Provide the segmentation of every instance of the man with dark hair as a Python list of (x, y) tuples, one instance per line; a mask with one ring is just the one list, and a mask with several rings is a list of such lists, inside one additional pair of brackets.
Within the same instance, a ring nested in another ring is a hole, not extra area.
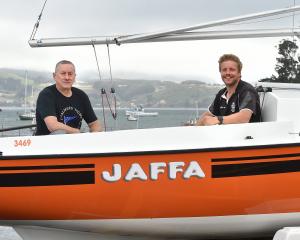
[(197, 125), (205, 125), (228, 124), (238, 123), (259, 122), (261, 119), (260, 103), (258, 94), (254, 87), (250, 84), (241, 80), (242, 63), (238, 57), (232, 54), (225, 54), (219, 58), (219, 70), (223, 81), (226, 87), (219, 91), (209, 109), (209, 110), (202, 115), (197, 122)]
[(74, 63), (66, 60), (62, 60), (56, 64), (55, 71), (53, 75), (56, 84), (47, 87), (41, 91), (37, 99), (36, 116), (37, 128), (36, 135), (45, 135), (56, 132), (71, 133), (79, 133), (82, 123), (83, 118), (88, 125), (91, 132), (97, 132), (101, 131), (101, 125), (97, 118), (87, 95), (80, 89), (73, 87), (76, 75)]

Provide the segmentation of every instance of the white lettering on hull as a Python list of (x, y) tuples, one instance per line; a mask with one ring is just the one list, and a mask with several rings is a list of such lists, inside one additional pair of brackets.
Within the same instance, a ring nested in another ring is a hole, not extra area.
[(151, 163), (150, 166), (150, 179), (153, 180), (158, 180), (158, 174), (160, 173), (164, 173), (165, 171), (165, 167), (166, 169), (167, 164), (163, 162), (160, 162), (156, 163)]
[(102, 178), (106, 181), (110, 182), (114, 182), (120, 180), (121, 178), (121, 174), (122, 170), (121, 169), (121, 165), (119, 164), (113, 164), (113, 173), (111, 176), (110, 173), (107, 171), (103, 171), (102, 174)]
[[(108, 171), (103, 171), (101, 175), (103, 180), (110, 182), (116, 182), (122, 179), (122, 176), (125, 181), (131, 181), (135, 179), (145, 181), (149, 179), (153, 181), (158, 180), (160, 175), (162, 175), (167, 171), (169, 179), (174, 180), (178, 177), (179, 173), (181, 173), (183, 179), (190, 179), (191, 177), (204, 178), (205, 174), (201, 167), (197, 161), (192, 161), (188, 163), (182, 162), (169, 162), (168, 164), (164, 162), (160, 162), (150, 163), (148, 176), (146, 172), (139, 163), (132, 163), (127, 171), (122, 172), (122, 168), (121, 164), (113, 164), (112, 169), (112, 174)], [(186, 164), (188, 167), (184, 168)]]
[(142, 168), (138, 163), (133, 163), (125, 176), (125, 180), (128, 181), (130, 181), (134, 179), (147, 180), (147, 176), (143, 169)]

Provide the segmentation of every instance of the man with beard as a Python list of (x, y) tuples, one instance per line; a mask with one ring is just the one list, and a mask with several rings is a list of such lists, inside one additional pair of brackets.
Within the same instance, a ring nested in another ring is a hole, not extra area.
[(202, 115), (197, 122), (197, 125), (206, 125), (227, 124), (240, 123), (257, 122), (261, 121), (261, 114), (259, 97), (257, 92), (254, 87), (250, 84), (241, 80), (242, 63), (238, 57), (232, 54), (225, 54), (219, 58), (219, 70), (223, 81), (226, 87), (219, 91), (209, 109), (209, 110)]
[(37, 130), (35, 135), (42, 135), (62, 133), (80, 133), (81, 124), (83, 119), (88, 125), (90, 132), (97, 132), (101, 131), (101, 126), (99, 121), (96, 116), (89, 99), (86, 93), (77, 88), (73, 87), (75, 81), (76, 73), (74, 64), (71, 61), (63, 60), (56, 64), (55, 71), (52, 75), (56, 83), (47, 87), (41, 91), (37, 99), (36, 116)]

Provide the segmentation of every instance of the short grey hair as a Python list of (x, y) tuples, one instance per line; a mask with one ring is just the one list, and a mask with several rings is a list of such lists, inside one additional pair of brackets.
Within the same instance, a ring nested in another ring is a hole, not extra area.
[(55, 73), (56, 73), (60, 65), (65, 64), (69, 64), (73, 65), (74, 69), (74, 72), (76, 72), (75, 66), (71, 61), (67, 60), (62, 60), (58, 62), (55, 67)]

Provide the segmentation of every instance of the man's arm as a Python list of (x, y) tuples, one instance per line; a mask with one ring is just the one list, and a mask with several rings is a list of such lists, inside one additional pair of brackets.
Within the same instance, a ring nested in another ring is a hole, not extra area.
[[(242, 109), (242, 110), (236, 113), (226, 116), (223, 117), (223, 124), (228, 124), (243, 123), (247, 123), (249, 122), (252, 115), (252, 111), (249, 109)], [(218, 122), (219, 124), (219, 121)]]
[(102, 128), (100, 123), (99, 120), (97, 120), (88, 124), (90, 131), (91, 132), (98, 132), (102, 131)]
[(207, 111), (208, 112), (204, 112), (197, 121), (196, 125), (201, 126), (209, 125), (213, 125), (218, 124), (218, 120), (211, 112)]
[[(241, 111), (227, 116), (223, 116), (223, 123), (221, 124), (226, 124), (243, 123), (247, 123), (249, 122), (252, 115), (252, 111), (248, 109), (242, 109)], [(200, 118), (197, 122), (197, 125), (202, 126), (216, 125), (220, 123), (218, 117), (209, 112), (205, 112)]]
[(44, 118), (45, 123), (49, 131), (52, 132), (59, 130), (62, 130), (66, 132), (67, 133), (80, 133), (80, 130), (76, 128), (73, 128), (58, 121), (57, 122), (57, 118), (54, 116), (48, 116)]

